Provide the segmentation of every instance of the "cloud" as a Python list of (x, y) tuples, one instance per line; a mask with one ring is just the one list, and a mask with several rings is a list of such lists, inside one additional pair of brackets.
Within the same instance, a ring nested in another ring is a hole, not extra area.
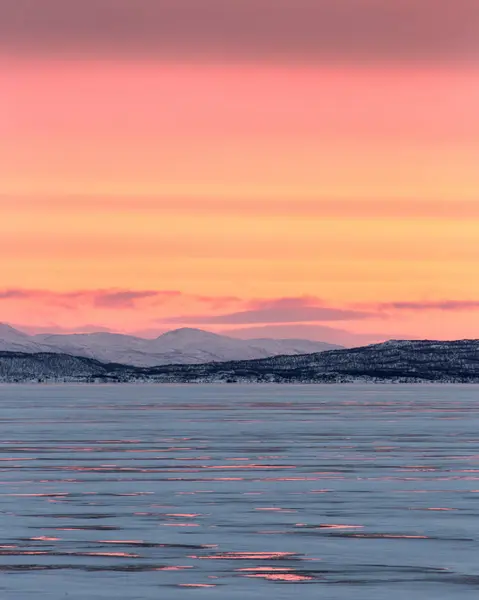
[(31, 290), (11, 289), (5, 290), (0, 290), (0, 300), (18, 299), (29, 298), (31, 297), (32, 292)]
[(316, 296), (306, 295), (296, 297), (285, 297), (265, 299), (263, 298), (250, 300), (247, 304), (249, 309), (290, 309), (315, 306), (314, 307), (324, 306), (324, 300)]
[[(340, 328), (336, 328), (323, 325), (311, 324), (284, 324), (280, 325), (271, 325), (243, 327), (236, 329), (224, 329), (218, 332), (232, 337), (243, 339), (261, 338), (290, 339), (302, 339), (319, 341), (351, 347), (381, 342), (390, 339), (401, 339), (405, 336), (398, 334), (376, 333), (356, 333)], [(406, 336), (407, 339), (412, 339), (412, 336)]]
[(421, 311), (439, 310), (440, 311), (464, 311), (479, 310), (479, 301), (457, 300), (444, 300), (440, 301), (428, 301), (420, 302), (412, 301), (383, 303), (375, 306), (379, 309), (388, 310)]
[[(243, 301), (241, 310), (219, 314), (185, 314), (158, 320), (158, 323), (181, 325), (253, 325), (333, 322), (388, 318), (395, 311), (430, 311), (434, 310), (449, 311), (464, 311), (479, 310), (479, 301), (462, 301), (452, 300), (421, 302), (394, 302), (340, 307), (328, 306), (319, 298), (315, 296), (302, 296), (271, 299), (255, 299)], [(218, 308), (222, 307), (220, 302)]]
[(65, 292), (59, 292), (47, 290), (23, 289), (0, 290), (0, 300), (32, 300), (73, 310), (84, 304), (97, 308), (120, 309), (134, 309), (142, 300), (153, 299), (158, 303), (183, 295), (180, 291), (160, 290), (81, 290)]
[(149, 301), (150, 306), (156, 306), (164, 304), (173, 299), (182, 299), (191, 304), (206, 306), (212, 310), (221, 310), (244, 304), (244, 300), (236, 296), (212, 296), (189, 294), (176, 290), (130, 290), (126, 289), (96, 290), (77, 290), (62, 292), (48, 290), (12, 288), (0, 290), (0, 301), (19, 300), (32, 301), (69, 310), (74, 310), (86, 305), (98, 309), (124, 310), (137, 308)]
[(132, 310), (147, 306), (154, 308), (178, 299), (184, 301), (190, 306), (204, 306), (213, 311), (224, 311), (220, 314), (186, 314), (156, 320), (158, 323), (180, 324), (243, 325), (250, 324), (320, 322), (359, 320), (374, 318), (385, 318), (387, 314), (397, 311), (468, 311), (479, 310), (479, 300), (396, 301), (381, 303), (358, 304), (342, 307), (328, 306), (320, 297), (309, 295), (293, 297), (244, 299), (237, 296), (212, 296), (185, 293), (178, 290), (154, 290), (104, 289), (57, 291), (37, 289), (7, 288), (0, 291), (0, 302), (21, 301), (29, 301), (61, 308), (72, 311), (85, 306), (98, 309), (119, 310)]
[(369, 312), (316, 305), (321, 301), (314, 297), (298, 297), (260, 300), (253, 300), (247, 304), (252, 308), (245, 310), (218, 315), (183, 315), (166, 319), (161, 322), (173, 324), (211, 324), (228, 324), (233, 325), (263, 323), (290, 323), (313, 322), (343, 321), (372, 318), (378, 315)]
[(350, 63), (389, 61), (412, 62), (477, 61), (479, 46), (477, 31), (479, 3), (474, 0), (331, 0), (0, 0), (0, 52), (12, 55), (37, 55), (91, 57), (142, 57), (181, 60), (248, 60), (295, 61), (346, 61)]
[(148, 298), (157, 298), (155, 299), (177, 297), (181, 295), (181, 292), (169, 291), (164, 292), (152, 291), (115, 291), (113, 292), (106, 292), (98, 293), (94, 298), (94, 306), (101, 308), (134, 308), (137, 301)]

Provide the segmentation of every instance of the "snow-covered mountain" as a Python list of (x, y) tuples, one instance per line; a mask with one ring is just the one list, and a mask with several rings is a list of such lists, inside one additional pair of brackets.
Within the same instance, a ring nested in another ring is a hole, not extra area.
[(337, 350), (297, 356), (279, 356), (263, 359), (201, 364), (165, 365), (146, 368), (117, 364), (106, 364), (89, 358), (57, 353), (40, 353), (0, 352), (0, 382), (53, 382), (164, 383), (337, 383), (360, 382), (429, 383), (479, 383), (479, 340), (463, 340), (446, 342), (426, 341), (396, 341), (359, 348)]
[(306, 340), (294, 340), (256, 339), (246, 340), (233, 338), (197, 329), (185, 328), (170, 331), (153, 340), (126, 335), (104, 332), (84, 334), (42, 334), (30, 336), (7, 325), (0, 324), (0, 350), (6, 351), (31, 353), (46, 352), (63, 353), (76, 356), (92, 358), (104, 362), (111, 362), (144, 367), (171, 364), (193, 364), (265, 358), (280, 355), (293, 355), (324, 351), (340, 347), (331, 344)]
[(46, 351), (52, 351), (47, 346), (43, 346), (41, 342), (35, 340), (35, 337), (27, 335), (27, 334), (16, 329), (4, 323), (0, 323), (0, 351), (5, 351), (26, 352), (30, 353)]

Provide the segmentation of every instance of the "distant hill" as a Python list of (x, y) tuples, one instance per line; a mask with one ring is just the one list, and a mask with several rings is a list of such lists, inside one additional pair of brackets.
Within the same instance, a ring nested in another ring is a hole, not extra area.
[(429, 341), (392, 341), (364, 347), (293, 356), (278, 356), (265, 359), (189, 365), (168, 365), (145, 368), (119, 364), (103, 363), (93, 359), (56, 353), (44, 353), (0, 352), (0, 381), (7, 382), (45, 381), (112, 382), (193, 383), (241, 382), (250, 383), (336, 383), (361, 381), (376, 382), (404, 382), (479, 383), (479, 339), (447, 342)]
[(81, 334), (43, 334), (30, 336), (7, 325), (0, 323), (0, 350), (30, 353), (47, 352), (62, 353), (91, 358), (105, 362), (116, 362), (144, 367), (168, 364), (198, 364), (208, 362), (255, 359), (284, 354), (302, 354), (342, 347), (327, 343), (305, 340), (281, 339), (238, 339), (197, 329), (185, 328), (170, 331), (153, 340), (126, 335), (104, 332)]
[(32, 336), (30, 336), (6, 324), (0, 323), (0, 351), (15, 351), (32, 353), (33, 352), (40, 352), (43, 350), (49, 350), (49, 348), (43, 345)]

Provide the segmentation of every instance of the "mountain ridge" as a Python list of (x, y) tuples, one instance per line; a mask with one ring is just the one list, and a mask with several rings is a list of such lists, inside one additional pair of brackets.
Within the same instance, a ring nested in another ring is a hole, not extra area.
[(307, 340), (269, 339), (239, 339), (194, 328), (181, 328), (170, 331), (152, 339), (117, 333), (103, 332), (63, 334), (47, 333), (29, 335), (6, 324), (0, 324), (0, 350), (6, 351), (31, 353), (48, 352), (60, 353), (91, 358), (106, 362), (115, 362), (142, 367), (149, 367), (164, 364), (199, 364), (207, 362), (220, 362), (232, 360), (258, 359), (280, 354), (298, 354), (342, 347), (337, 345)]
[(351, 349), (333, 350), (317, 353), (292, 356), (277, 356), (264, 359), (241, 361), (215, 362), (191, 365), (181, 364), (144, 368), (114, 363), (104, 363), (90, 358), (54, 353), (43, 353), (31, 354), (16, 352), (0, 352), (0, 381), (9, 383), (38, 381), (57, 382), (166, 383), (345, 383), (362, 381), (366, 382), (445, 383), (479, 383), (479, 339), (449, 341), (419, 340), (398, 340)]

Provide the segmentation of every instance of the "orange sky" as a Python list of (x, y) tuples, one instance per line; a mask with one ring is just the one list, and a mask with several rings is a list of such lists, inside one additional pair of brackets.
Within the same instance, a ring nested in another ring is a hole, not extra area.
[(479, 71), (471, 62), (423, 61), (337, 61), (205, 60), (195, 63), (176, 56), (54, 56), (43, 52), (15, 53), (3, 49), (0, 60), (3, 77), (0, 119), (0, 320), (29, 327), (75, 330), (105, 328), (151, 334), (183, 324), (219, 331), (266, 326), (264, 335), (277, 333), (352, 343), (391, 337), (479, 337)]

